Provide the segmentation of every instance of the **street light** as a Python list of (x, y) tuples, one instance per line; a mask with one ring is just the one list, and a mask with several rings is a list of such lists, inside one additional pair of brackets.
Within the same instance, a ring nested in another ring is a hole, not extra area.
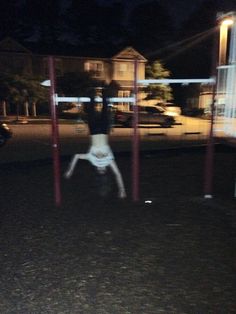
[(224, 20), (223, 20), (221, 24), (223, 25), (227, 25), (228, 26), (233, 24), (234, 23), (233, 19), (229, 18), (228, 18)]
[[(218, 73), (217, 78), (217, 82), (214, 87), (212, 95), (211, 116), (211, 120), (209, 136), (207, 148), (206, 160), (205, 167), (205, 187), (204, 185), (205, 198), (212, 198), (213, 176), (213, 170), (214, 148), (214, 128), (213, 130), (214, 122), (214, 111), (217, 93), (218, 93), (221, 80), (220, 77), (223, 73), (223, 83), (226, 87), (226, 80), (224, 76), (224, 69), (227, 62), (227, 47), (228, 39), (229, 27), (233, 25), (235, 20), (235, 12), (230, 12), (226, 14), (219, 13), (217, 17), (220, 33), (219, 43), (219, 47), (218, 68), (217, 66)], [(216, 58), (214, 63), (217, 63)], [(230, 46), (230, 50), (232, 50), (231, 45)], [(232, 53), (229, 51), (229, 55)], [(227, 75), (227, 69), (226, 72)]]
[(229, 27), (233, 25), (234, 23), (234, 14), (232, 13), (233, 14), (224, 15), (220, 15), (218, 18), (220, 25), (220, 33), (219, 52), (219, 66), (224, 65), (228, 62), (226, 62), (227, 56), (227, 49), (228, 35)]

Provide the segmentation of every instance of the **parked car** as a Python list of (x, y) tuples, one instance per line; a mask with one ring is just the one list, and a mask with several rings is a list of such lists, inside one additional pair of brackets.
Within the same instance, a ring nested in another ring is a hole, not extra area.
[[(170, 127), (175, 124), (175, 119), (167, 113), (165, 109), (164, 109), (160, 106), (138, 106), (139, 116), (139, 124), (157, 124), (163, 127)], [(115, 116), (115, 120), (116, 122), (121, 124), (126, 127), (132, 127), (132, 121), (133, 111), (121, 111), (117, 110)]]
[(0, 147), (4, 145), (5, 143), (6, 145), (7, 140), (9, 140), (12, 136), (12, 132), (11, 130), (6, 123), (0, 123)]
[(181, 107), (176, 105), (173, 103), (168, 102), (166, 103), (162, 103), (161, 105), (166, 111), (168, 115), (173, 116), (178, 116), (182, 114), (182, 112)]

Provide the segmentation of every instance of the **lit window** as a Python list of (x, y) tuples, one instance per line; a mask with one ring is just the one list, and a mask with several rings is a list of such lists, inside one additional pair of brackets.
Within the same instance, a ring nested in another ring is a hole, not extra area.
[(93, 72), (95, 78), (96, 77), (101, 77), (103, 72), (103, 64), (102, 62), (92, 61), (87, 61), (86, 63), (85, 61), (84, 67), (85, 71), (92, 72)]
[(128, 66), (127, 63), (119, 63), (118, 66), (118, 75), (122, 77), (124, 77), (126, 74), (128, 70)]
[(119, 90), (118, 93), (118, 97), (129, 97), (130, 95), (130, 91), (128, 90)]
[[(130, 91), (128, 90), (119, 90), (118, 93), (118, 97), (130, 97)], [(130, 104), (131, 103), (125, 102), (121, 102), (120, 104), (119, 102), (120, 109), (125, 110), (129, 110)]]

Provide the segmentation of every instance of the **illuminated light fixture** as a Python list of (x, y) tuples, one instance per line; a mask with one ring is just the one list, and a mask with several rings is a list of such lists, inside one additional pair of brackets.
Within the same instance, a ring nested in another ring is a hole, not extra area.
[(235, 22), (231, 19), (229, 18), (224, 20), (223, 20), (221, 24), (227, 26), (231, 25)]

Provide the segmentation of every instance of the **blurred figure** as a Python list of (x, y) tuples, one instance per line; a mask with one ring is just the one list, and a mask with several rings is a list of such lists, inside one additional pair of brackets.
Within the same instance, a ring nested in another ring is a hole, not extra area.
[(99, 105), (95, 103), (94, 96), (91, 99), (91, 103), (86, 103), (85, 109), (87, 114), (89, 131), (90, 131), (91, 143), (89, 150), (86, 154), (75, 154), (72, 159), (69, 165), (68, 169), (65, 173), (65, 178), (70, 178), (72, 175), (77, 162), (80, 159), (88, 160), (96, 169), (99, 175), (104, 176), (107, 171), (107, 167), (109, 166), (115, 176), (116, 181), (118, 188), (118, 198), (126, 198), (126, 193), (123, 181), (122, 176), (117, 165), (112, 151), (109, 145), (108, 141), (108, 137), (110, 129), (110, 119), (108, 106), (106, 94), (104, 89), (102, 96), (103, 102), (101, 110), (99, 110)]

